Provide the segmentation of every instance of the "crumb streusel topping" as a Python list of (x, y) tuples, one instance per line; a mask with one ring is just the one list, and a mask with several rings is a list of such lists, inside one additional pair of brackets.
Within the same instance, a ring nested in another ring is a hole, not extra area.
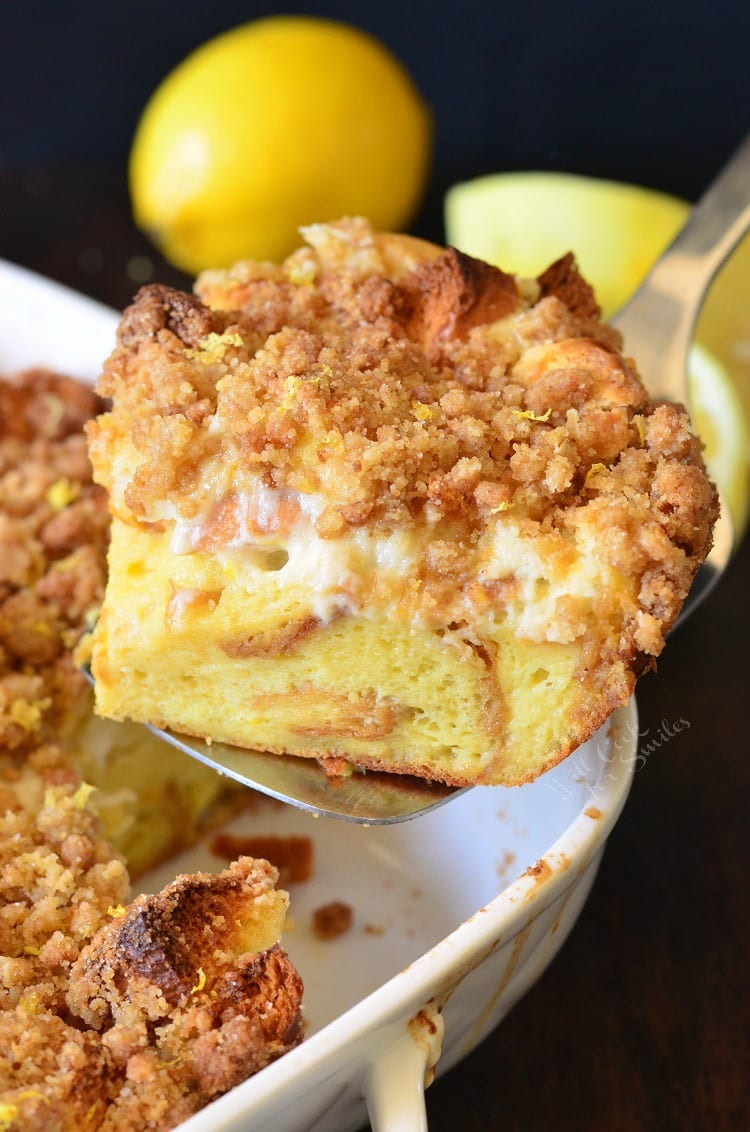
[[(108, 362), (98, 389), (116, 405), (90, 428), (92, 459), (117, 516), (156, 529), (175, 524), (177, 552), (212, 551), (304, 533), (354, 558), (342, 599), (322, 616), (378, 602), (420, 622), (511, 615), (520, 636), (564, 642), (581, 638), (591, 626), (575, 613), (585, 589), (588, 604), (617, 577), (628, 579), (618, 596), (628, 639), (612, 644), (627, 654), (657, 655), (710, 541), (717, 500), (682, 406), (651, 403), (615, 332), (602, 324), (594, 296), (568, 255), (535, 280), (519, 280), (456, 251), (408, 242), (401, 251), (359, 219), (306, 229), (308, 244), (280, 266), (245, 264), (200, 278), (197, 298), (156, 285), (144, 288), (121, 322), (118, 347)], [(601, 584), (586, 578), (551, 601), (531, 625), (512, 590), (542, 578), (518, 579), (516, 566), (534, 545), (561, 579), (573, 544), (589, 562), (594, 543)], [(356, 566), (363, 533), (381, 541), (367, 544), (367, 571)], [(328, 573), (342, 575), (338, 555)], [(596, 620), (615, 620), (597, 606)], [(370, 572), (370, 588), (356, 575)]]

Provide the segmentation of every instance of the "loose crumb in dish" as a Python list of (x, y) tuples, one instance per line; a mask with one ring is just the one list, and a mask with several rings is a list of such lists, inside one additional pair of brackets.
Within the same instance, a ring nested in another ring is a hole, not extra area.
[(282, 837), (277, 835), (237, 836), (225, 833), (218, 833), (211, 842), (211, 853), (228, 860), (233, 860), (242, 855), (266, 859), (279, 871), (279, 883), (284, 886), (294, 883), (307, 882), (313, 875), (313, 842), (309, 837), (301, 836)]
[(340, 901), (333, 901), (315, 910), (313, 914), (312, 927), (313, 932), (318, 939), (329, 940), (337, 938), (347, 933), (351, 928), (353, 921), (353, 911), (350, 905)]

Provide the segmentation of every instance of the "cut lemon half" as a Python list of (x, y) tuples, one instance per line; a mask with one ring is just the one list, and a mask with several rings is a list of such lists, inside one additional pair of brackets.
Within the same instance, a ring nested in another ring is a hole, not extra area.
[[(453, 186), (445, 197), (446, 242), (469, 254), (492, 262), (512, 273), (534, 277), (568, 251), (573, 251), (583, 274), (593, 286), (605, 317), (611, 317), (632, 295), (685, 222), (690, 206), (684, 200), (639, 186), (569, 174), (545, 172), (515, 172), (490, 175)], [(689, 359), (689, 395), (695, 428), (704, 443), (706, 464), (730, 509), (738, 536), (747, 524), (750, 507), (750, 420), (734, 383), (735, 367), (725, 364), (736, 352), (721, 321), (715, 316), (713, 296), (723, 287), (721, 275), (708, 297), (699, 325), (699, 335), (708, 330), (711, 349), (696, 343)], [(749, 268), (741, 280), (732, 282), (736, 299), (748, 290), (750, 259), (745, 260)], [(729, 266), (740, 260), (737, 252)]]
[(536, 277), (554, 260), (573, 250), (582, 273), (593, 285), (606, 319), (612, 315), (632, 294), (687, 219), (689, 205), (678, 198), (631, 185), (561, 173), (523, 172), (487, 176), (453, 186), (447, 193), (445, 207), (447, 241), (468, 254), (489, 260), (511, 273)]
[(695, 429), (705, 445), (704, 457), (710, 474), (722, 493), (731, 513), (737, 533), (747, 526), (750, 495), (748, 454), (750, 447), (750, 437), (741, 400), (728, 372), (715, 356), (698, 342), (691, 347), (688, 368), (689, 406)]

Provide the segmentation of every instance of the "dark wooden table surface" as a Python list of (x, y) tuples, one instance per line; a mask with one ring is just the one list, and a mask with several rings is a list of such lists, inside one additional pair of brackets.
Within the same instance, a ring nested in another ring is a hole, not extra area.
[[(482, 1046), (428, 1090), (430, 1132), (534, 1132), (538, 1130), (694, 1130), (698, 1132), (750, 1128), (748, 1033), (750, 1028), (748, 858), (750, 835), (750, 691), (748, 675), (750, 543), (745, 542), (717, 592), (692, 620), (674, 635), (655, 673), (644, 678), (639, 691), (641, 762), (626, 809), (612, 836), (594, 889), (577, 927), (548, 972)], [(180, 285), (188, 281), (169, 268), (131, 224), (123, 169), (107, 167), (91, 169), (30, 169), (0, 173), (0, 255), (48, 275), (119, 308), (149, 276)], [(436, 205), (422, 217), (422, 233), (439, 237)]]

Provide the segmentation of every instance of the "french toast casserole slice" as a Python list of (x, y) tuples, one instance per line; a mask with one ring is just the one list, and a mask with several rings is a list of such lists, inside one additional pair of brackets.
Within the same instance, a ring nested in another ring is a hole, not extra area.
[(559, 762), (627, 700), (640, 673), (654, 664), (709, 546), (718, 503), (683, 407), (651, 402), (615, 331), (603, 324), (592, 292), (568, 255), (535, 279), (519, 279), (453, 250), (375, 231), (362, 219), (303, 229), (306, 245), (280, 265), (247, 263), (199, 277), (195, 297), (157, 285), (145, 287), (126, 312), (98, 389), (112, 404), (88, 429), (95, 477), (107, 490), (113, 521), (108, 586), (92, 649), (98, 711), (244, 747), (318, 758), (333, 774), (359, 767), (411, 774), (455, 784), (522, 784)]

